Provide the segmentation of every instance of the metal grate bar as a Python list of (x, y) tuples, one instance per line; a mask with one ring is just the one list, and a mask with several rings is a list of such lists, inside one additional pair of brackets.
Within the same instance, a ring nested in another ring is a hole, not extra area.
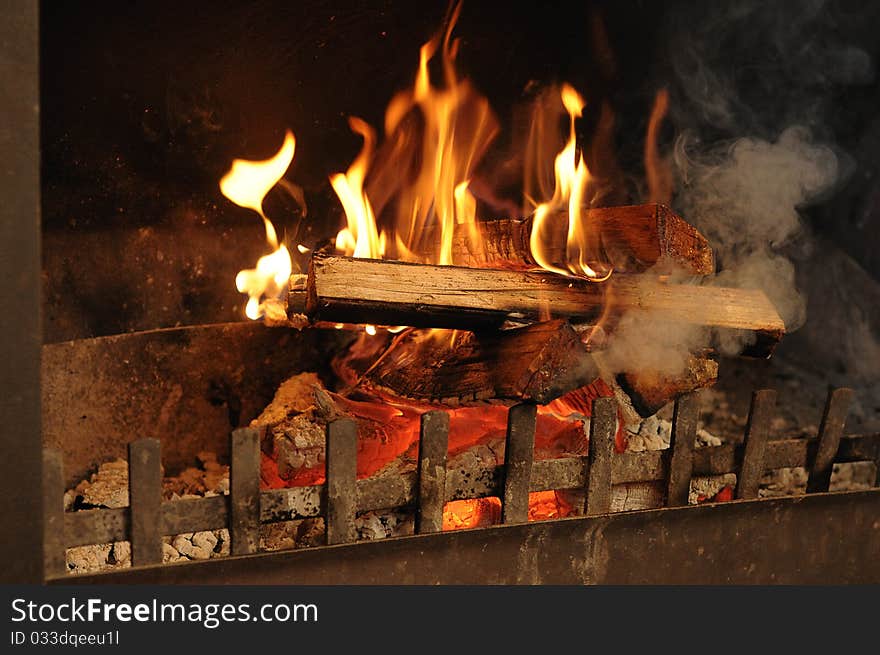
[(833, 390), (828, 394), (819, 431), (817, 450), (811, 464), (807, 486), (807, 493), (828, 491), (835, 458), (839, 449), (847, 414), (853, 397), (853, 389), (839, 388)]
[(529, 487), (533, 461), (537, 406), (532, 403), (521, 403), (510, 408), (508, 416), (505, 451), (505, 463), (504, 486), (502, 505), (502, 523), (522, 523), (528, 521), (529, 497)]
[(736, 498), (741, 499), (753, 499), (757, 498), (760, 481), (764, 471), (764, 460), (772, 410), (775, 406), (776, 396), (775, 390), (761, 390), (753, 393), (745, 437), (743, 460), (737, 479)]
[(231, 432), (230, 501), (230, 533), (232, 553), (238, 555), (256, 553), (259, 547), (260, 525), (260, 436), (257, 430), (250, 428), (241, 428)]
[(341, 418), (335, 420), (328, 425), (326, 433), (326, 484), (327, 488), (326, 537), (328, 545), (351, 542), (357, 539), (355, 523), (357, 492), (356, 488), (357, 458), (357, 424), (353, 419)]
[(449, 414), (442, 411), (431, 411), (421, 415), (421, 427), (419, 447), (418, 480), (418, 509), (416, 517), (416, 533), (434, 533), (442, 531), (446, 484), (446, 464), (448, 448)]
[(129, 499), (132, 566), (138, 566), (161, 563), (163, 554), (161, 535), (162, 474), (161, 469), (161, 448), (159, 440), (151, 438), (138, 440), (129, 444)]
[(585, 513), (590, 516), (610, 512), (612, 491), (612, 461), (617, 423), (617, 407), (615, 398), (599, 398), (593, 400), (589, 442), (589, 462), (588, 481), (585, 506)]
[(693, 467), (693, 452), (699, 412), (699, 404), (696, 394), (689, 394), (676, 400), (674, 412), (670, 446), (672, 453), (669, 469), (669, 476), (667, 488), (667, 506), (687, 506)]

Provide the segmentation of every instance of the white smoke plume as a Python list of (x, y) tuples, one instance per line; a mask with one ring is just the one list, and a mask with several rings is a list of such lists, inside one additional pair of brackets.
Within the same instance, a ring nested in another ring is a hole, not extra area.
[[(811, 246), (803, 214), (810, 204), (826, 197), (850, 171), (848, 156), (836, 147), (824, 123), (835, 87), (871, 80), (873, 73), (871, 58), (864, 51), (847, 43), (837, 27), (841, 3), (820, 0), (786, 3), (736, 0), (727, 2), (673, 4), (663, 27), (669, 65), (659, 76), (670, 90), (670, 120), (675, 133), (672, 162), (676, 185), (672, 206), (707, 237), (716, 252), (718, 275), (710, 284), (763, 290), (779, 312), (789, 332), (798, 329), (806, 320), (806, 298), (797, 285), (793, 259)], [(641, 314), (623, 318), (607, 358), (615, 371), (653, 368), (673, 374), (684, 366), (688, 354), (708, 345), (706, 331), (673, 329)], [(738, 354), (747, 343), (729, 340), (716, 345), (723, 354)]]

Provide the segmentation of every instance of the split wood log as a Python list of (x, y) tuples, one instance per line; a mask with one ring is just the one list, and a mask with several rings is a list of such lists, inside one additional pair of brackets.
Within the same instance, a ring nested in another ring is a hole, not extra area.
[(762, 291), (730, 288), (663, 283), (648, 277), (616, 274), (603, 284), (544, 272), (485, 269), (430, 265), (332, 256), (314, 255), (310, 264), (305, 311), (312, 321), (322, 321), (477, 330), (496, 327), (506, 320), (525, 322), (561, 318), (583, 323), (601, 321), (606, 330), (612, 328), (617, 317), (630, 310), (642, 310), (647, 320), (696, 325), (710, 329), (726, 342), (733, 339), (749, 345), (746, 355), (768, 356), (785, 331), (785, 324)]
[(514, 329), (481, 333), (443, 330), (410, 330), (401, 334), (364, 376), (371, 385), (390, 390), (399, 397), (456, 405), (463, 401), (490, 399), (529, 400), (545, 404), (596, 379), (599, 374), (591, 356), (577, 334), (567, 321), (559, 319)]
[[(716, 271), (712, 247), (701, 233), (664, 204), (651, 203), (640, 205), (594, 208), (586, 212), (585, 219), (588, 229), (594, 230), (609, 263), (618, 272), (639, 273), (653, 267), (657, 272), (669, 273), (678, 271), (701, 276), (711, 275)], [(536, 263), (531, 253), (530, 242), (532, 218), (479, 222), (475, 233), (467, 224), (456, 225), (452, 239), (453, 264), (471, 267), (510, 268), (535, 267)], [(553, 227), (545, 229), (544, 252), (549, 261), (561, 266), (566, 258), (566, 239), (567, 219), (561, 220)], [(440, 249), (440, 229), (428, 229), (416, 247), (416, 254), (435, 262)]]
[(642, 368), (635, 372), (626, 372), (617, 376), (617, 382), (629, 398), (634, 408), (643, 419), (652, 416), (670, 402), (687, 393), (713, 385), (718, 377), (718, 362), (707, 357), (697, 356), (689, 356), (685, 365), (684, 370), (673, 374)]

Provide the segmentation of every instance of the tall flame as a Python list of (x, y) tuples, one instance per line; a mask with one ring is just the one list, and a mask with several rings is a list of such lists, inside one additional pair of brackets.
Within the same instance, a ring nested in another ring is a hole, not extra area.
[[(421, 47), (415, 81), (412, 88), (395, 96), (386, 110), (384, 156), (373, 162), (373, 132), (362, 120), (350, 119), (351, 128), (364, 137), (364, 147), (347, 173), (334, 175), (331, 182), (345, 210), (347, 225), (337, 236), (337, 248), (354, 257), (384, 257), (386, 247), (394, 249), (397, 259), (420, 259), (415, 253), (425, 251), (423, 239), (430, 238), (434, 247), (430, 262), (446, 265), (453, 263), (453, 234), (457, 225), (476, 234), (476, 201), (468, 186), (478, 161), (497, 132), (497, 126), (487, 100), (478, 94), (468, 82), (458, 78), (455, 69), (458, 41), (451, 36), (460, 12), (460, 6), (455, 6), (446, 29)], [(390, 220), (392, 230), (387, 234), (376, 226), (385, 206), (392, 204), (397, 215)], [(437, 88), (431, 83), (430, 64), (439, 51), (444, 84)], [(373, 203), (364, 187), (365, 172), (372, 165), (371, 175), (378, 181)]]
[[(564, 148), (557, 155), (554, 162), (555, 186), (552, 198), (536, 207), (530, 237), (530, 249), (535, 260), (542, 268), (563, 275), (585, 276), (589, 279), (599, 281), (607, 279), (611, 274), (610, 270), (599, 274), (587, 260), (598, 251), (595, 231), (590, 229), (587, 210), (589, 205), (586, 196), (591, 176), (582, 154), (577, 150), (576, 119), (582, 116), (585, 102), (574, 88), (565, 83), (561, 90), (561, 99), (569, 117), (569, 137)], [(550, 260), (547, 247), (552, 239), (550, 233), (561, 213), (567, 209), (566, 262), (555, 262)]]
[(259, 259), (255, 268), (240, 271), (236, 277), (236, 285), (239, 292), (248, 294), (249, 298), (246, 308), (247, 317), (256, 321), (262, 314), (261, 302), (263, 297), (276, 297), (286, 289), (292, 270), (292, 260), (287, 247), (279, 243), (274, 225), (266, 216), (262, 207), (265, 196), (282, 177), (289, 167), (295, 153), (295, 139), (293, 133), (288, 130), (281, 148), (276, 155), (267, 160), (257, 161), (234, 159), (230, 171), (220, 180), (220, 189), (223, 195), (239, 206), (253, 210), (260, 215), (264, 223), (266, 239), (273, 252)]
[(345, 174), (336, 174), (330, 177), (330, 181), (342, 204), (346, 214), (347, 226), (337, 234), (336, 248), (356, 257), (365, 258), (382, 258), (385, 250), (385, 237), (379, 235), (374, 213), (372, 207), (363, 187), (364, 180), (370, 161), (375, 140), (375, 132), (365, 121), (355, 117), (349, 117), (349, 124), (352, 130), (363, 137), (364, 143), (362, 150)]

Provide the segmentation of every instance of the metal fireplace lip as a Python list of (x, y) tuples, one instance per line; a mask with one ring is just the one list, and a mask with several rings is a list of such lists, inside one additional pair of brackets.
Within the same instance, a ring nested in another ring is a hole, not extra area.
[(875, 556), (880, 546), (880, 489), (854, 492), (835, 492), (637, 511), (509, 525), (322, 547), (212, 559), (197, 562), (150, 566), (85, 575), (51, 578), (52, 584), (342, 584), (769, 584), (877, 583), (880, 578)]
[[(521, 522), (483, 529), (438, 533), (282, 552), (238, 555), (198, 563), (141, 566), (86, 576), (48, 575), (44, 565), (47, 553), (57, 574), (60, 551), (46, 548), (67, 520), (57, 492), (62, 478), (51, 473), (60, 462), (51, 454), (43, 461), (41, 395), (41, 319), (39, 83), (39, 0), (16, 0), (7, 6), (0, 32), (0, 82), (8, 92), (4, 101), (9, 123), (15, 127), (0, 133), (0, 155), (5, 165), (0, 187), (4, 199), (0, 213), (0, 303), (4, 308), (0, 322), (0, 421), (3, 425), (0, 504), (9, 532), (0, 543), (6, 582), (23, 583), (396, 583), (583, 583), (880, 582), (880, 489), (856, 492), (816, 492), (801, 496), (616, 513), (541, 522)], [(255, 529), (253, 483), (241, 485), (244, 502), (229, 509), (241, 532)], [(761, 462), (776, 446), (752, 442), (751, 457), (747, 441), (742, 458)], [(672, 491), (681, 464), (695, 459), (676, 456), (672, 448), (669, 487)], [(528, 491), (527, 476), (519, 475), (510, 492), (520, 498)], [(141, 443), (133, 451), (155, 468), (155, 453)], [(135, 521), (140, 540), (156, 536), (143, 521)], [(610, 460), (601, 464), (607, 479), (599, 477), (603, 488), (612, 481), (613, 467)], [(350, 517), (354, 503), (335, 508)], [(155, 475), (134, 482), (155, 485)], [(149, 507), (154, 514), (163, 510), (154, 499)], [(820, 468), (823, 480), (831, 461), (824, 461)], [(877, 460), (877, 448), (867, 458)]]

